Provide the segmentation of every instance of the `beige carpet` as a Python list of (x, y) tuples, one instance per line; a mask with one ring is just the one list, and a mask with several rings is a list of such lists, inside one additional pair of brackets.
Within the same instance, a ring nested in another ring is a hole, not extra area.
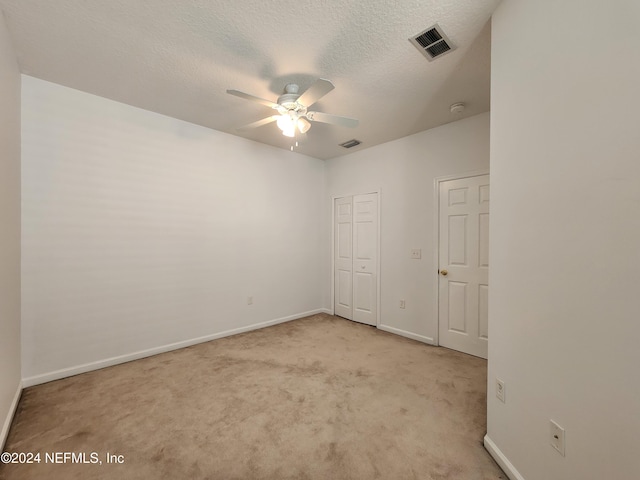
[[(41, 452), (41, 464), (0, 466), (0, 478), (8, 480), (33, 479), (274, 479), (378, 479), (481, 480), (507, 478), (481, 446), (485, 431), (486, 361), (442, 348), (435, 348), (329, 315), (319, 315), (25, 389), (5, 449), (10, 452)], [(87, 462), (95, 451), (102, 464), (45, 463), (45, 454), (55, 452), (85, 453)], [(106, 452), (124, 456), (124, 464), (106, 464)]]

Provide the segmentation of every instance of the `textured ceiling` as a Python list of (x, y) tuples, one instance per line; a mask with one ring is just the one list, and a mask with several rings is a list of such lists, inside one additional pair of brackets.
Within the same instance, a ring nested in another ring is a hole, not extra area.
[[(253, 0), (249, 1), (211, 0), (0, 0), (22, 72), (39, 78), (278, 147), (289, 149), (291, 142), (272, 124), (239, 133), (236, 128), (273, 114), (270, 108), (226, 94), (226, 89), (235, 89), (275, 101), (287, 83), (298, 83), (303, 91), (318, 77), (330, 79), (337, 87), (313, 106), (314, 110), (360, 119), (360, 125), (354, 129), (314, 123), (297, 151), (325, 160), (489, 110), (490, 70), (490, 16), (500, 0)], [(458, 49), (430, 63), (406, 40), (437, 22)], [(448, 105), (461, 101), (468, 105), (463, 115), (452, 116)], [(353, 137), (364, 143), (348, 151), (337, 145)]]

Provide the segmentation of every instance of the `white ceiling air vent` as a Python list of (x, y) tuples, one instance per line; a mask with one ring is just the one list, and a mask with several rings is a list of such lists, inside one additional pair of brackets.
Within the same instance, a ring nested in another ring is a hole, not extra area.
[(409, 39), (412, 44), (430, 61), (440, 57), (454, 50), (455, 47), (439, 26), (436, 23), (434, 26), (430, 27), (419, 34)]
[(362, 142), (356, 139), (352, 139), (338, 145), (344, 148), (352, 148), (361, 144)]

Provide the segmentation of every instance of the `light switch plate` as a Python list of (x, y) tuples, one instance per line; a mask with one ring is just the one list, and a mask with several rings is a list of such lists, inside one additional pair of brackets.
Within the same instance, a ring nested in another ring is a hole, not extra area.
[(500, 380), (501, 379), (496, 378), (496, 389), (495, 387), (496, 393), (496, 397), (505, 404), (505, 385), (504, 381)]

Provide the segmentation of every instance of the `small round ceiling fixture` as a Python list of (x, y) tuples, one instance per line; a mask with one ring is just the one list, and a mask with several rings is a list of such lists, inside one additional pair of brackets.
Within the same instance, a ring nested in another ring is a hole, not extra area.
[(463, 112), (465, 108), (465, 104), (461, 102), (457, 103), (455, 103), (450, 106), (450, 110), (452, 114), (460, 114)]

